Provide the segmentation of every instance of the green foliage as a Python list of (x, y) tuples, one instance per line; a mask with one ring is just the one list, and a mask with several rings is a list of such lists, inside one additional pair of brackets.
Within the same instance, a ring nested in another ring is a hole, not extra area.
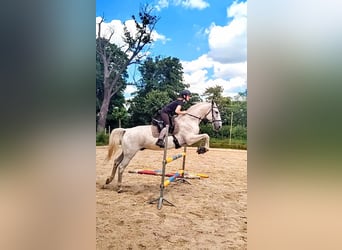
[(171, 101), (176, 99), (180, 91), (187, 88), (189, 86), (182, 83), (182, 66), (178, 58), (167, 57), (167, 58), (156, 57), (155, 59), (147, 58), (146, 60), (139, 68), (142, 78), (139, 84), (139, 89), (136, 96), (131, 100), (129, 101), (130, 105), (129, 112), (131, 116), (130, 122), (130, 126), (142, 125), (151, 123), (151, 118), (165, 105)]
[(109, 114), (107, 118), (107, 126), (108, 130), (110, 126), (111, 129), (119, 127), (121, 124), (121, 127), (125, 127), (128, 121), (129, 117), (129, 115), (125, 107), (121, 104), (117, 104), (111, 105), (111, 108), (112, 112), (110, 113)]
[(244, 127), (240, 125), (238, 125), (232, 128), (232, 136), (233, 138), (242, 139), (247, 139), (247, 128)]
[(147, 119), (147, 117), (145, 107), (145, 98), (141, 96), (137, 95), (139, 96), (136, 96), (131, 100), (128, 101), (129, 105), (130, 106), (128, 111), (131, 116), (129, 117), (131, 118), (128, 126), (131, 127), (146, 124), (148, 124)]
[(206, 101), (210, 101), (213, 100), (217, 103), (220, 103), (221, 99), (225, 97), (222, 97), (223, 90), (224, 90), (222, 86), (216, 85), (217, 86), (213, 87), (206, 88), (204, 93), (203, 94), (205, 97), (206, 95)]
[[(228, 139), (226, 139), (210, 138), (210, 147), (213, 148), (226, 148), (237, 149), (241, 149), (246, 150), (247, 148), (247, 142), (246, 140), (242, 140), (232, 139), (230, 144)], [(198, 142), (190, 146), (194, 147), (203, 146), (202, 142)]]
[(233, 120), (232, 122), (233, 126), (240, 125), (246, 127), (247, 127), (247, 102), (245, 101), (233, 101), (229, 108), (230, 112), (228, 114), (228, 124), (230, 124), (231, 120), (232, 112), (233, 114)]
[(200, 126), (200, 133), (204, 133), (208, 134), (211, 138), (212, 137), (215, 135), (215, 131), (213, 129), (211, 124), (209, 123), (201, 123)]
[(152, 90), (152, 91), (148, 93), (145, 99), (145, 108), (148, 112), (149, 118), (155, 114), (157, 113), (157, 111), (161, 109), (165, 103), (169, 102), (169, 100), (170, 100), (167, 92), (164, 92), (156, 90)]
[(247, 89), (243, 92), (239, 92), (238, 96), (234, 97), (234, 101), (229, 97), (222, 97), (223, 87), (221, 86), (216, 86), (214, 87), (207, 88), (203, 94), (205, 97), (206, 101), (214, 100), (218, 106), (220, 111), (221, 117), (223, 124), (228, 124), (232, 123), (234, 126), (239, 125), (247, 127)]
[(230, 144), (228, 139), (224, 139), (210, 138), (210, 147), (215, 148), (225, 148), (238, 149), (242, 149), (246, 150), (247, 148), (247, 140), (244, 140), (232, 139)]
[(230, 111), (231, 102), (231, 98), (229, 97), (224, 97), (222, 96), (223, 90), (224, 90), (222, 86), (218, 86), (206, 88), (205, 92), (203, 94), (205, 97), (205, 101), (209, 101), (213, 100), (217, 105), (220, 111), (220, 113), (223, 124), (228, 124)]
[(101, 133), (97, 133), (96, 136), (96, 146), (99, 146), (108, 145), (109, 141), (109, 135), (104, 133), (105, 132), (99, 132)]
[(131, 126), (143, 125), (150, 124), (153, 116), (163, 107), (165, 103), (169, 103), (170, 99), (167, 92), (157, 90), (153, 90), (145, 96), (137, 95), (139, 96), (134, 97), (132, 101), (130, 101), (130, 108), (129, 110), (131, 114), (130, 125)]
[[(201, 123), (200, 126), (200, 133), (206, 133), (212, 138), (222, 139), (226, 138), (226, 139), (230, 137), (230, 125), (225, 125), (218, 131), (214, 131), (211, 123)], [(240, 125), (238, 125), (232, 127), (232, 133), (231, 138), (234, 139), (247, 140), (247, 128)]]
[(145, 61), (139, 68), (142, 77), (140, 82), (139, 89), (139, 94), (144, 96), (153, 90), (158, 90), (163, 92), (167, 92), (170, 99), (175, 99), (180, 91), (189, 86), (182, 83), (182, 79), (183, 69), (179, 59), (178, 58), (170, 57), (162, 58), (159, 56), (154, 59), (148, 57)]

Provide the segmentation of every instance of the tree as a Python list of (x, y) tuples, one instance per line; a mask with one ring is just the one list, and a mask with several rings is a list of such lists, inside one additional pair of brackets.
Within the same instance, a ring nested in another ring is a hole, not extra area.
[(178, 92), (179, 92), (189, 85), (183, 84), (183, 69), (179, 59), (172, 57), (161, 58), (160, 56), (156, 56), (154, 60), (150, 57), (146, 59), (146, 60), (139, 68), (142, 77), (140, 82), (139, 93), (141, 95), (145, 95), (153, 90), (157, 90), (164, 91), (168, 93), (171, 99), (176, 98)]
[(151, 35), (158, 20), (157, 16), (151, 15), (152, 9), (147, 5), (139, 10), (139, 18), (140, 22), (139, 23), (134, 15), (132, 17), (136, 26), (136, 33), (133, 35), (129, 32), (127, 27), (124, 25), (124, 39), (125, 45), (121, 49), (115, 45), (110, 43), (110, 40), (114, 33), (114, 30), (108, 38), (101, 37), (101, 25), (105, 19), (102, 18), (98, 25), (98, 33), (96, 43), (96, 53), (100, 61), (103, 65), (103, 83), (102, 81), (103, 89), (103, 99), (99, 102), (100, 109), (98, 116), (97, 131), (100, 132), (104, 130), (106, 123), (109, 105), (112, 97), (125, 86), (124, 76), (128, 66), (135, 63), (139, 63), (144, 56), (143, 52), (147, 45), (153, 42)]
[(133, 126), (145, 124), (150, 124), (152, 116), (167, 103), (175, 99), (180, 91), (190, 86), (183, 83), (183, 68), (178, 58), (167, 57), (167, 58), (156, 57), (155, 59), (147, 58), (143, 64), (139, 68), (142, 77), (140, 81), (138, 93), (130, 102), (131, 124)]
[(238, 125), (240, 125), (244, 127), (247, 127), (247, 89), (243, 92), (239, 92), (237, 96), (235, 97), (235, 101), (233, 102), (232, 103), (230, 107), (231, 111), (234, 113), (233, 118), (233, 124)]
[(130, 120), (131, 122), (130, 126), (143, 125), (150, 124), (153, 116), (155, 116), (159, 110), (163, 107), (164, 104), (169, 102), (170, 100), (169, 96), (168, 96), (167, 92), (163, 91), (156, 90), (152, 90), (145, 96), (139, 96), (135, 97), (130, 106), (131, 118)]
[(219, 108), (223, 124), (228, 122), (229, 120), (229, 107), (231, 104), (231, 98), (229, 97), (223, 97), (222, 94), (224, 89), (222, 86), (216, 85), (217, 86), (213, 87), (206, 88), (204, 93), (203, 94), (205, 97), (206, 95), (206, 101), (210, 101), (212, 100), (216, 103)]
[[(124, 71), (121, 78), (119, 79), (121, 86), (120, 88), (113, 96), (109, 101), (108, 110), (108, 114), (106, 120), (107, 126), (113, 127), (114, 123), (116, 124), (115, 118), (111, 115), (113, 112), (113, 108), (116, 107), (123, 108), (123, 104), (125, 100), (123, 93), (126, 86), (126, 81), (123, 79), (127, 77), (126, 71)], [(103, 83), (104, 79), (103, 72), (103, 64), (100, 59), (101, 58), (96, 54), (96, 118), (97, 122), (96, 124), (97, 126), (100, 112), (105, 93), (104, 92), (104, 87)], [(118, 49), (116, 45), (110, 43), (107, 48), (117, 52), (116, 53), (115, 58), (119, 57), (119, 56), (123, 57), (126, 55), (122, 51)]]
[[(233, 118), (232, 124), (233, 128), (232, 133), (235, 138), (246, 139), (247, 137), (247, 90), (238, 93), (237, 97), (234, 97), (234, 101), (229, 97), (223, 97), (222, 94), (224, 89), (220, 86), (216, 86), (214, 87), (210, 87), (206, 89), (203, 95), (206, 96), (206, 101), (214, 100), (219, 108), (223, 125), (225, 125), (220, 132), (223, 135), (227, 136), (231, 122), (231, 118)], [(201, 130), (206, 132), (211, 136), (216, 137), (215, 132), (209, 131), (211, 126), (205, 125), (201, 125)], [(229, 127), (226, 126), (229, 125)]]
[(112, 108), (114, 109), (113, 110), (109, 116), (111, 118), (108, 120), (112, 121), (116, 121), (117, 123), (118, 124), (112, 124), (111, 127), (112, 128), (116, 125), (118, 126), (116, 127), (122, 127), (122, 122), (126, 122), (127, 118), (128, 118), (128, 114), (126, 108), (122, 106), (123, 107), (116, 106)]
[(222, 86), (216, 85), (217, 86), (213, 87), (206, 88), (204, 93), (203, 94), (205, 97), (206, 95), (206, 101), (209, 101), (214, 100), (216, 102), (221, 102), (219, 101), (223, 98), (222, 96), (223, 90), (224, 90)]

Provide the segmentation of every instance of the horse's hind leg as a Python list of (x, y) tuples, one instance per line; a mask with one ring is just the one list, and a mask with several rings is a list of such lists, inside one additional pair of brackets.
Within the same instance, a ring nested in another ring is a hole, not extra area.
[(122, 181), (123, 173), (126, 167), (129, 163), (136, 153), (136, 152), (132, 154), (127, 154), (118, 166), (119, 170), (118, 175), (118, 191), (116, 192), (121, 193), (122, 191)]
[(111, 176), (108, 177), (106, 181), (106, 184), (108, 184), (112, 182), (115, 176), (118, 165), (121, 163), (124, 157), (123, 152), (116, 158), (115, 158), (112, 171)]

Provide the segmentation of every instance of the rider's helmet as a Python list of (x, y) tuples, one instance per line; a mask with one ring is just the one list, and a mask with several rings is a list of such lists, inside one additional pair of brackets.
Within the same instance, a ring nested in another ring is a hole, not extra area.
[(185, 100), (186, 96), (191, 96), (191, 92), (188, 90), (183, 90), (180, 92), (180, 96), (184, 98)]

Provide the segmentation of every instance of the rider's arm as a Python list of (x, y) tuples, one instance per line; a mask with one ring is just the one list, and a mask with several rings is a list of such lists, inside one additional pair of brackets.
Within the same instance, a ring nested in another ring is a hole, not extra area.
[(179, 115), (182, 115), (188, 113), (185, 111), (181, 111), (181, 105), (178, 105), (175, 110), (175, 113)]

